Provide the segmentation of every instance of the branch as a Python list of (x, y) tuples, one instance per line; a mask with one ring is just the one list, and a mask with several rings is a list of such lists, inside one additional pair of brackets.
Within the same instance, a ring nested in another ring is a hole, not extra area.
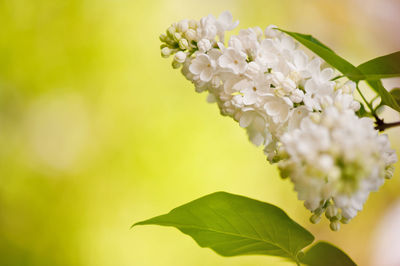
[(400, 126), (400, 121), (389, 123), (385, 123), (382, 118), (381, 120), (378, 116), (375, 115), (376, 123), (375, 129), (380, 131), (381, 132), (385, 130), (393, 127)]

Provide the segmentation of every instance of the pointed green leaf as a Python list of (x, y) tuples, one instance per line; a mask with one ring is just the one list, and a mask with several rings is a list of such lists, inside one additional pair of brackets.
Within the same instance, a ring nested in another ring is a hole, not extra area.
[(366, 62), (362, 64), (357, 67), (363, 74), (364, 78), (360, 77), (360, 79), (375, 80), (400, 76), (400, 51), (394, 53), (379, 57)]
[(311, 266), (354, 266), (356, 265), (348, 255), (338, 248), (326, 242), (321, 241), (312, 246), (311, 248), (306, 251), (304, 256), (300, 258), (300, 261), (305, 264)]
[[(384, 104), (400, 112), (400, 106), (393, 97), (383, 86), (380, 80), (379, 75), (382, 77), (391, 77), (397, 75), (397, 72), (400, 72), (400, 52), (398, 52), (385, 56), (377, 58), (360, 65), (358, 68), (353, 65), (349, 62), (338, 55), (328, 47), (312, 36), (299, 33), (291, 32), (279, 29), (295, 39), (326, 61), (330, 65), (338, 70), (350, 79), (356, 82), (366, 79), (371, 79), (366, 81), (381, 97), (383, 106)], [(378, 70), (381, 66), (382, 70)], [(367, 74), (369, 78), (365, 78)]]
[(314, 238), (308, 231), (289, 218), (286, 213), (276, 206), (249, 198), (224, 192), (216, 192), (176, 208), (167, 214), (137, 223), (134, 225), (145, 225), (150, 224), (175, 227), (185, 234), (190, 236), (202, 247), (208, 247), (223, 256), (249, 255), (251, 254), (281, 256), (296, 261), (299, 251), (311, 243)]
[(400, 105), (393, 96), (392, 94), (385, 89), (381, 81), (379, 80), (371, 80), (366, 82), (380, 95), (381, 99), (383, 105), (386, 105), (390, 107), (399, 112), (400, 112)]
[(295, 39), (320, 57), (333, 67), (340, 71), (341, 73), (345, 75), (350, 79), (356, 81), (362, 79), (363, 75), (356, 67), (338, 55), (332, 50), (328, 47), (312, 36), (283, 30), (280, 30), (287, 34)]

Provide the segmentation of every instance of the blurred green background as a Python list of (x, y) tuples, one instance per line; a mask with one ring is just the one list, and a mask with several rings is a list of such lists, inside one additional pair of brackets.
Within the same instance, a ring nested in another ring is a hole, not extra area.
[[(229, 9), (240, 22), (239, 29), (257, 25), (263, 28), (272, 23), (290, 30), (313, 34), (355, 64), (400, 49), (399, 2), (394, 0), (324, 0), (290, 1), (242, 0), (204, 1), (186, 0), (152, 1), (136, 0), (1, 0), (0, 5), (0, 265), (80, 265), (91, 266), (134, 265), (288, 265), (280, 259), (258, 256), (223, 258), (208, 249), (200, 249), (193, 240), (174, 229), (151, 226), (129, 229), (131, 223), (164, 213), (177, 206), (209, 193), (221, 190), (244, 195), (278, 205), (300, 224), (305, 226), (320, 239), (331, 241), (346, 251), (361, 265), (369, 265), (374, 231), (386, 209), (400, 196), (400, 171), (377, 193), (372, 193), (362, 212), (339, 232), (330, 232), (327, 223), (312, 226), (308, 221), (309, 213), (298, 200), (289, 181), (279, 179), (276, 167), (268, 164), (261, 150), (250, 144), (244, 131), (232, 120), (220, 116), (216, 106), (207, 104), (204, 95), (196, 94), (192, 85), (170, 66), (170, 61), (160, 58), (158, 36), (173, 22), (186, 18), (199, 18), (210, 13), (216, 15)], [(394, 148), (400, 149), (399, 129), (391, 129), (389, 133)], [(386, 111), (387, 120), (399, 119), (393, 112)], [(389, 86), (396, 86), (396, 81), (390, 81)]]

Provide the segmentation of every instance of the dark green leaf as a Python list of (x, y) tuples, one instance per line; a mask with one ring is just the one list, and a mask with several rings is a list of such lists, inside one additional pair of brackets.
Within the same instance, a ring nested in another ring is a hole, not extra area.
[(206, 196), (176, 208), (167, 214), (137, 223), (134, 225), (142, 225), (151, 224), (176, 227), (182, 232), (190, 236), (202, 247), (207, 247), (224, 256), (248, 255), (252, 254), (280, 256), (296, 261), (299, 251), (311, 243), (314, 238), (308, 231), (289, 218), (284, 211), (273, 205), (245, 197), (224, 192), (218, 192)]
[(357, 116), (362, 117), (368, 117), (372, 115), (368, 112), (366, 110), (363, 104), (361, 102), (360, 104), (360, 109), (356, 112)]
[(386, 78), (396, 77), (400, 76), (400, 51), (394, 53), (376, 58), (366, 62), (362, 64), (357, 67), (363, 74), (364, 78), (360, 77), (360, 79), (375, 80)]
[(390, 107), (399, 112), (400, 112), (400, 104), (397, 103), (395, 98), (392, 95), (392, 94), (387, 91), (380, 80), (371, 80), (366, 82), (380, 95), (381, 99), (381, 103)]
[(356, 265), (348, 255), (338, 248), (326, 242), (321, 241), (312, 246), (311, 248), (306, 251), (304, 256), (299, 260), (303, 263), (310, 266), (352, 266)]
[(335, 68), (345, 75), (350, 79), (356, 81), (362, 79), (363, 75), (356, 67), (338, 55), (325, 45), (315, 38), (313, 36), (309, 35), (281, 30), (283, 32), (287, 34), (295, 39), (320, 57), (333, 67)]

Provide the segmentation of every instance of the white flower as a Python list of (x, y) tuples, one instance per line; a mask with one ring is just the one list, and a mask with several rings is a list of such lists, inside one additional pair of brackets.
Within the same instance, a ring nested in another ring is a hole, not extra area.
[(288, 103), (287, 99), (281, 98), (273, 95), (269, 95), (264, 98), (266, 98), (266, 102), (264, 106), (264, 108), (266, 112), (272, 119), (274, 123), (281, 123), (285, 122), (288, 118), (291, 106)]
[(200, 52), (205, 53), (209, 51), (212, 47), (212, 45), (210, 41), (211, 40), (205, 39), (201, 39), (197, 44), (197, 46)]
[(246, 69), (247, 65), (246, 58), (246, 54), (231, 47), (227, 47), (223, 52), (223, 53), (219, 59), (219, 65), (223, 68), (229, 69), (230, 70), (235, 74), (243, 73)]
[(257, 28), (251, 28), (244, 30), (240, 30), (239, 35), (235, 36), (232, 36), (229, 42), (229, 46), (239, 51), (241, 51), (247, 54), (247, 56), (250, 60), (254, 60), (256, 56), (258, 48), (260, 44), (258, 40)]
[(206, 16), (208, 17), (203, 17), (200, 21), (199, 26), (197, 30), (199, 38), (202, 39), (207, 39), (211, 40), (215, 39), (218, 30), (217, 26), (217, 22), (214, 16), (210, 15)]
[(174, 59), (176, 61), (179, 63), (184, 63), (186, 59), (187, 56), (186, 53), (185, 53), (181, 51), (180, 51), (176, 53)]
[(215, 61), (211, 59), (208, 55), (204, 54), (199, 54), (192, 62), (190, 66), (189, 65), (189, 70), (195, 75), (199, 77), (201, 81), (207, 82), (211, 80), (214, 71), (216, 66)]
[[(317, 116), (310, 114), (301, 121), (299, 128), (289, 131), (282, 136), (281, 141), (284, 149), (287, 154), (287, 159), (281, 161), (279, 166), (282, 172), (289, 176), (295, 185), (295, 189), (298, 193), (299, 199), (304, 200), (307, 208), (320, 216), (329, 204), (337, 207), (341, 216), (345, 218), (346, 222), (351, 219), (361, 210), (370, 192), (375, 191), (384, 183), (386, 172), (397, 159), (394, 152), (390, 147), (388, 140), (384, 135), (380, 136), (374, 128), (371, 120), (366, 118), (358, 118), (352, 109), (343, 110), (330, 106)], [(341, 220), (340, 216), (329, 217), (332, 223)]]
[(219, 17), (216, 22), (217, 29), (218, 31), (218, 35), (221, 41), (225, 40), (224, 39), (224, 35), (225, 31), (230, 31), (237, 27), (237, 26), (239, 23), (239, 21), (237, 21), (233, 22), (233, 18), (231, 13), (228, 11), (224, 11)]
[(266, 28), (264, 33), (267, 38), (273, 38), (278, 37), (281, 33), (278, 29), (277, 31), (277, 26), (273, 25), (271, 25)]
[(387, 136), (378, 134), (371, 119), (367, 118), (358, 118), (355, 113), (360, 107), (360, 103), (353, 98), (355, 83), (351, 81), (344, 83), (332, 79), (335, 73), (332, 68), (321, 67), (324, 62), (319, 58), (309, 58), (294, 39), (271, 26), (267, 27), (264, 38), (260, 28), (256, 27), (243, 30), (229, 39), (228, 46), (224, 44), (224, 32), (230, 30), (237, 26), (229, 12), (225, 12), (216, 19), (212, 14), (199, 20), (183, 20), (170, 26), (166, 33), (160, 36), (163, 58), (174, 54), (173, 67), (178, 68), (182, 66), (182, 74), (194, 84), (197, 92), (208, 91), (207, 101), (216, 103), (222, 115), (229, 116), (239, 123), (247, 132), (251, 142), (258, 146), (263, 145), (264, 152), (269, 162), (278, 163), (282, 177), (288, 177), (293, 183), (299, 199), (304, 201), (304, 206), (313, 212), (311, 222), (317, 222), (324, 212), (330, 221), (332, 230), (338, 230), (341, 222), (348, 222), (361, 210), (370, 192), (378, 190), (385, 180), (392, 177), (397, 156), (390, 146)]

